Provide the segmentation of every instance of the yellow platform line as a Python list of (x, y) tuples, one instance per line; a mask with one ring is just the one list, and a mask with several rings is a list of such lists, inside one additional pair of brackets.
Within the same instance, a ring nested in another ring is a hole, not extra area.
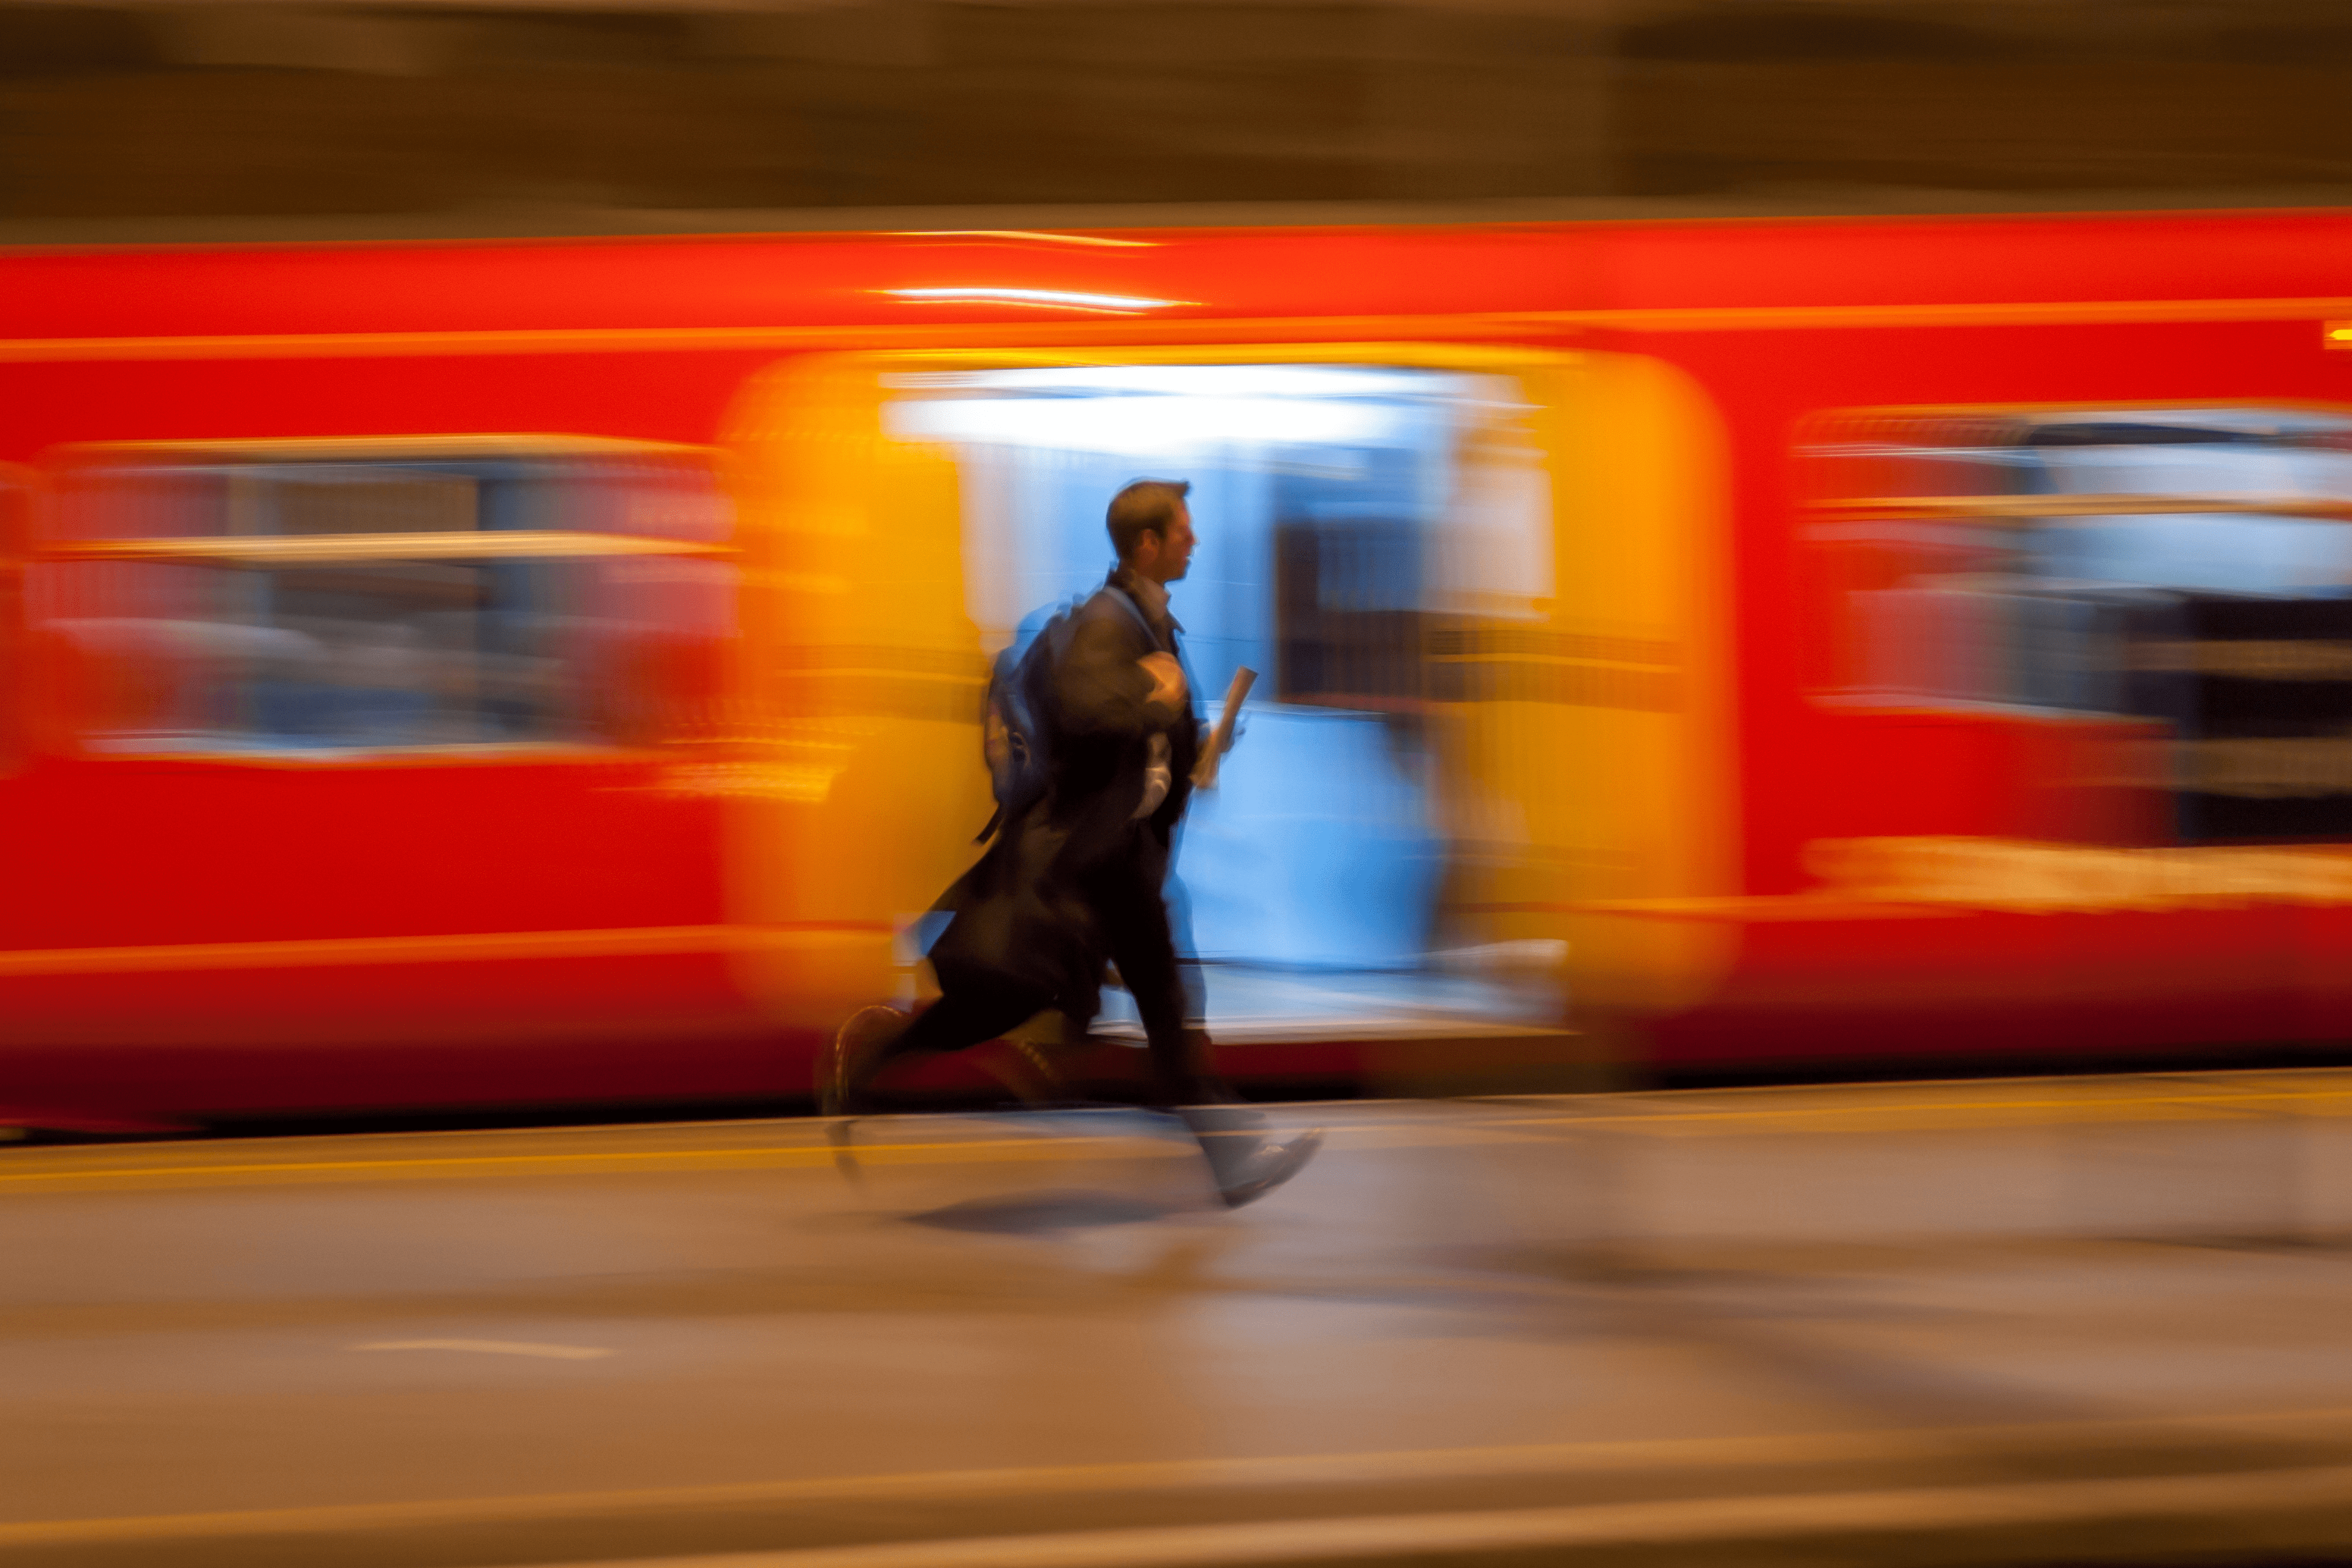
[(1501, 1118), (1481, 1125), (1506, 1127), (1570, 1125), (1606, 1126), (1628, 1131), (1779, 1123), (1805, 1124), (1826, 1131), (1843, 1129), (1820, 1124), (1835, 1122), (1854, 1130), (1906, 1129), (1944, 1122), (1958, 1126), (2044, 1125), (2050, 1122), (2234, 1118), (2268, 1112), (2283, 1115), (2334, 1115), (2352, 1112), (2352, 1088), (2202, 1094), (2107, 1096), (2089, 1092), (2081, 1097), (1942, 1102), (1926, 1100), (1895, 1103), (1676, 1110), (1633, 1109), (1614, 1116)]
[[(43, 1151), (26, 1151), (0, 1161), (0, 1190), (58, 1191), (116, 1190), (190, 1185), (418, 1179), (832, 1168), (835, 1159), (829, 1146), (816, 1145), (765, 1149), (665, 1150), (215, 1163), (80, 1165), (51, 1170), (11, 1170), (4, 1167), (15, 1160), (39, 1158)], [(1046, 1136), (855, 1144), (857, 1161), (885, 1165), (1075, 1161), (1097, 1157), (1106, 1143), (1134, 1142), (1137, 1154), (1190, 1154), (1190, 1146), (1169, 1142), (1163, 1149), (1138, 1139), (1076, 1133)]]
[[(1885, 1103), (1665, 1109), (1595, 1099), (1591, 1111), (1487, 1116), (1440, 1115), (1357, 1121), (1333, 1117), (1328, 1134), (1335, 1148), (1383, 1149), (1526, 1142), (1553, 1130), (1641, 1138), (2001, 1131), (2076, 1124), (2337, 1117), (2352, 1114), (2352, 1083), (2271, 1091), (2105, 1095), (2089, 1087), (2083, 1095)], [(781, 1142), (768, 1147), (624, 1149), (276, 1160), (228, 1157), (218, 1163), (166, 1150), (127, 1158), (119, 1153), (29, 1148), (0, 1156), (0, 1192), (83, 1192), (287, 1184), (825, 1169), (835, 1163), (829, 1144)], [(987, 1134), (945, 1140), (912, 1134), (908, 1120), (891, 1119), (872, 1140), (856, 1140), (856, 1159), (880, 1166), (1049, 1163), (1093, 1160), (1116, 1146), (1121, 1158), (1185, 1157), (1188, 1141), (1126, 1131)], [(813, 1135), (815, 1123), (793, 1122), (779, 1136)], [(250, 1145), (215, 1145), (224, 1154)]]

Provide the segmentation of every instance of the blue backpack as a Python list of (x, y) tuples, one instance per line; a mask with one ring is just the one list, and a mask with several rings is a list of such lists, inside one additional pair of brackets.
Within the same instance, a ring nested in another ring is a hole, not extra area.
[(1013, 643), (998, 654), (984, 695), (982, 708), (982, 754), (991, 775), (996, 809), (973, 842), (983, 842), (1043, 798), (1049, 786), (1056, 724), (1054, 673), (1066, 650), (1076, 614), (1097, 594), (1108, 594), (1150, 633), (1143, 613), (1123, 591), (1107, 586), (1036, 612), (1024, 619)]

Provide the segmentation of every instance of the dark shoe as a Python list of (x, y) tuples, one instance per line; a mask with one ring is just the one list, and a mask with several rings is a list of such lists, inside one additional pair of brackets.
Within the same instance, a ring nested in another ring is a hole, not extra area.
[(1292, 1177), (1312, 1158), (1324, 1139), (1321, 1129), (1312, 1130), (1285, 1142), (1267, 1138), (1264, 1116), (1244, 1106), (1187, 1107), (1179, 1113), (1199, 1141), (1219, 1194), (1228, 1207), (1238, 1207), (1258, 1198)]
[(889, 1007), (876, 1005), (861, 1009), (844, 1023), (817, 1063), (815, 1089), (820, 1114), (835, 1119), (854, 1114), (877, 1053), (910, 1022), (910, 1015)]
[(850, 1118), (874, 1069), (879, 1052), (908, 1025), (911, 1016), (886, 1006), (875, 1005), (861, 1009), (844, 1023), (817, 1061), (814, 1085), (820, 1113), (827, 1119), (825, 1131), (837, 1170), (847, 1178), (861, 1180), (854, 1154)]

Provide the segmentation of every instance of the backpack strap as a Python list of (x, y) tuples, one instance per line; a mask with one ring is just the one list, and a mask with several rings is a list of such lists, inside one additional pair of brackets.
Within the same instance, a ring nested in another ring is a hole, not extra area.
[(1129, 594), (1114, 584), (1106, 584), (1099, 593), (1112, 598), (1130, 615), (1158, 651), (1167, 651), (1160, 647), (1160, 638), (1144, 613)]
[(1190, 662), (1178, 643), (1171, 637), (1168, 647), (1161, 647), (1159, 635), (1130, 595), (1114, 584), (1106, 584), (1100, 592), (1114, 597), (1135, 619), (1157, 651), (1164, 653), (1172, 651), (1182, 671), (1188, 693), (1185, 708), (1194, 710), (1197, 721), (1197, 687)]

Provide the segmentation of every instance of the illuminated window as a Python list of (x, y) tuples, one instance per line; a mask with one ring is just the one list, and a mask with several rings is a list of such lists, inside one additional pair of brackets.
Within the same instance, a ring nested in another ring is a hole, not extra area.
[(2352, 832), (2352, 416), (2305, 409), (2190, 409), (1842, 416), (1816, 426), (1803, 447), (1808, 549), (1817, 565), (1813, 685), (1836, 700), (1871, 704), (2009, 707), (2130, 716), (2168, 726), (2166, 782), (2177, 792), (2184, 838), (2333, 836)]
[(297, 752), (461, 745), (639, 742), (677, 733), (714, 695), (719, 647), (731, 625), (731, 574), (720, 559), (730, 521), (700, 454), (616, 442), (415, 442), (90, 449), (61, 465), (27, 587), (31, 624), (60, 658), (75, 721), (91, 749), (118, 752)]

